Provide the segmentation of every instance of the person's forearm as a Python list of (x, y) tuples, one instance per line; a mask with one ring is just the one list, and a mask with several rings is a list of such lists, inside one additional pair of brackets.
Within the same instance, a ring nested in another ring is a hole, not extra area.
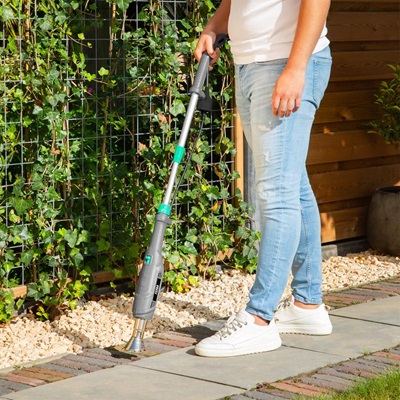
[(281, 117), (288, 117), (299, 109), (301, 102), (301, 98), (305, 82), (305, 77), (307, 65), (319, 39), (325, 23), (330, 4), (330, 0), (301, 0), (298, 22), (292, 47), (286, 67), (278, 79), (275, 86), (272, 96), (272, 111), (274, 115)]
[(305, 70), (310, 57), (319, 39), (326, 20), (330, 5), (330, 0), (302, 0), (299, 13), (298, 23), (294, 40), (289, 58), (287, 68), (299, 68)]
[(213, 32), (217, 35), (224, 33), (228, 33), (228, 22), (230, 11), (231, 4), (231, 0), (223, 0), (213, 16), (209, 21), (204, 29), (203, 33)]

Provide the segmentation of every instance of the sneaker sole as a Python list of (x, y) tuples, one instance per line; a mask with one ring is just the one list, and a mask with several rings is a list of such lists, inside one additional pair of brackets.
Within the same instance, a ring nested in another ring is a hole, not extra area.
[(228, 357), (245, 355), (254, 354), (275, 350), (281, 347), (282, 342), (277, 340), (277, 341), (269, 343), (266, 345), (258, 347), (256, 351), (254, 348), (254, 345), (244, 348), (240, 348), (228, 350), (224, 349), (225, 350), (211, 349), (203, 348), (196, 346), (195, 349), (195, 353), (200, 356), (205, 357)]
[(277, 326), (279, 333), (286, 334), (295, 334), (312, 335), (321, 336), (326, 335), (330, 335), (332, 332), (332, 327), (330, 326), (324, 326), (319, 328), (307, 326), (303, 326), (299, 325), (293, 326), (280, 327), (278, 323)]

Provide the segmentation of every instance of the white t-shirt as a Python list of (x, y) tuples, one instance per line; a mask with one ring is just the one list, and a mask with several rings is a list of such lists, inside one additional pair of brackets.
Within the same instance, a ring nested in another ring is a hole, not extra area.
[[(231, 6), (228, 27), (231, 49), (235, 63), (240, 64), (246, 64), (284, 58), (288, 58), (290, 53), (296, 29), (300, 5), (301, 0), (231, 0)], [(322, 32), (314, 52), (318, 52), (324, 48), (330, 43), (326, 36), (327, 30), (325, 25)]]

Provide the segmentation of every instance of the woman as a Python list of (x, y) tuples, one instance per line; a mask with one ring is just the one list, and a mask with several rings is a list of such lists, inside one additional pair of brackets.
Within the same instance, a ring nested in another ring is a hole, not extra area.
[[(205, 50), (215, 63), (219, 54), (213, 50), (213, 44), (218, 34), (228, 32), (235, 65), (236, 89), (236, 101), (247, 141), (253, 153), (256, 178), (255, 187), (261, 222), (261, 240), (256, 278), (245, 310), (230, 318), (220, 331), (198, 343), (195, 350), (198, 355), (212, 357), (225, 357), (273, 350), (281, 346), (280, 333), (298, 333), (316, 335), (324, 335), (332, 333), (332, 326), (322, 300), (321, 284), (322, 280), (320, 230), (320, 221), (318, 207), (307, 176), (306, 161), (310, 133), (315, 114), (328, 84), (331, 66), (331, 59), (325, 23), (331, 0), (222, 0), (221, 4), (206, 26), (199, 39), (195, 52), (198, 61)], [(291, 271), (293, 275), (292, 298), (278, 305), (288, 280)]]

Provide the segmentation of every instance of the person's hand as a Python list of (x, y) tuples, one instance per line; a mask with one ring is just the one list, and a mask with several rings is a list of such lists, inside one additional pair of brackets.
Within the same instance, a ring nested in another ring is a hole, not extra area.
[(200, 61), (202, 54), (206, 51), (211, 58), (210, 65), (210, 69), (212, 69), (212, 65), (218, 60), (220, 54), (219, 49), (214, 50), (213, 46), (215, 42), (216, 38), (216, 34), (213, 32), (206, 32), (208, 33), (203, 32), (200, 37), (195, 50), (194, 53), (195, 58)]
[(275, 116), (279, 116), (281, 118), (290, 116), (292, 112), (296, 112), (300, 106), (302, 93), (305, 85), (305, 72), (300, 69), (285, 69), (277, 80), (272, 96), (272, 111)]

